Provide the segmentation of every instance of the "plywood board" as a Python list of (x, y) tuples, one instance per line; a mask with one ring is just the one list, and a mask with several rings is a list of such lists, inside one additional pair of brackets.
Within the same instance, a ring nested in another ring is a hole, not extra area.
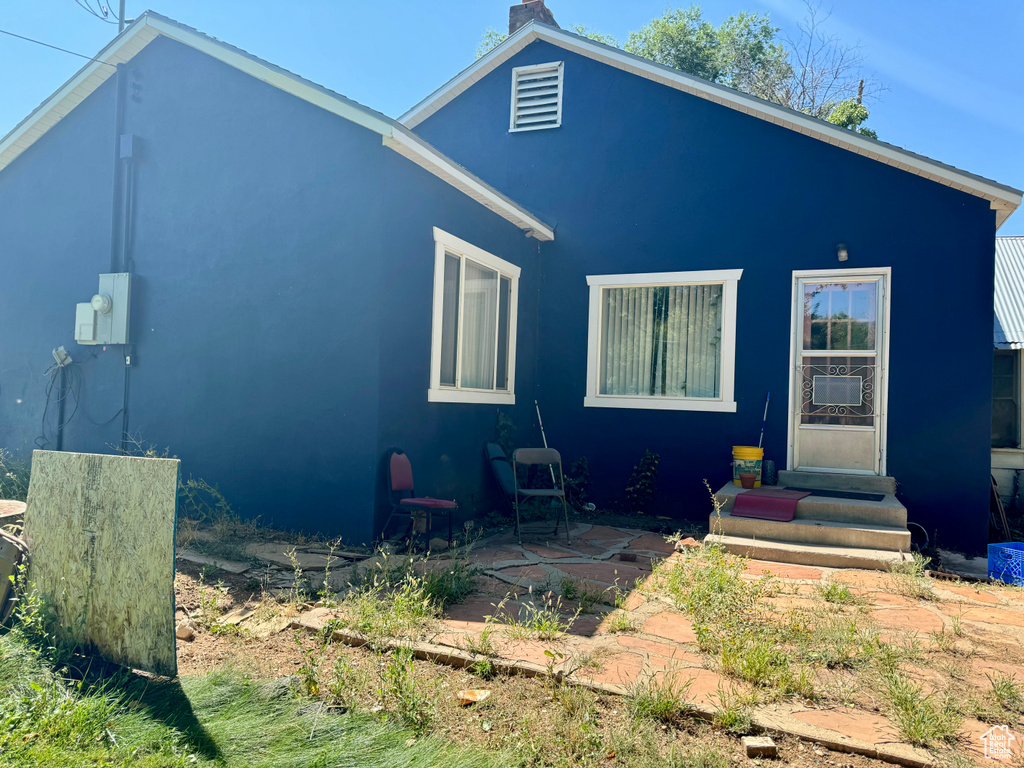
[(31, 555), (30, 580), (55, 609), (61, 626), (85, 647), (118, 664), (167, 676), (176, 676), (173, 588), (175, 525), (179, 464), (178, 460), (37, 451), (33, 455), (24, 531)]

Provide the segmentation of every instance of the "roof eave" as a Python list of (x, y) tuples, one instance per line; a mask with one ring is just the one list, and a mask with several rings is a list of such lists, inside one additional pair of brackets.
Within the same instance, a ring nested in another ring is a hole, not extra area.
[(527, 236), (542, 240), (553, 240), (554, 229), (464, 169), (452, 160), (390, 118), (237, 48), (151, 11), (146, 11), (61, 87), (0, 140), (0, 173), (11, 162), (105, 82), (116, 70), (116, 65), (130, 60), (158, 36), (163, 36), (193, 48), (270, 85), (381, 135), (384, 145), (398, 152), (524, 231)]
[(401, 116), (398, 120), (409, 129), (414, 128), (534, 40), (543, 40), (612, 66), (770, 122), (852, 152), (987, 200), (995, 211), (997, 229), (1021, 205), (1023, 192), (982, 177), (967, 173), (901, 148), (868, 138), (829, 123), (736, 90), (710, 82), (557, 28), (531, 21), (515, 33)]

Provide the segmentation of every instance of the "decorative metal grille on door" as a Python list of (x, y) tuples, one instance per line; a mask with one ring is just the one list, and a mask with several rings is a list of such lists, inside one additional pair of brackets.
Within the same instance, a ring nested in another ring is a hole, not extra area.
[(858, 426), (870, 426), (875, 414), (875, 404), (874, 391), (877, 365), (866, 362), (864, 358), (845, 358), (840, 361), (833, 358), (805, 358), (805, 364), (798, 366), (802, 383), (801, 394), (801, 423)]

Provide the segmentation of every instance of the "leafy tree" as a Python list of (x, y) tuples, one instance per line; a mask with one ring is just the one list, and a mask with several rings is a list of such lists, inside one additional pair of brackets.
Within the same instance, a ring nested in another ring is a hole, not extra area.
[[(846, 45), (824, 28), (829, 14), (822, 12), (817, 0), (805, 0), (806, 18), (798, 25), (796, 38), (779, 38), (780, 29), (764, 14), (741, 12), (726, 19), (717, 27), (705, 19), (700, 5), (668, 11), (630, 34), (623, 48), (627, 51), (707, 80), (725, 85), (850, 129), (875, 139), (875, 132), (862, 126), (869, 114), (862, 99), (874, 97), (882, 88), (873, 79), (863, 77), (864, 59), (859, 45)], [(508, 36), (488, 28), (477, 50), (478, 59)], [(619, 47), (615, 38), (576, 24), (569, 30), (601, 43)]]
[[(481, 57), (508, 38), (508, 35), (490, 27), (485, 32), (476, 50), (476, 59)], [(569, 26), (567, 30), (606, 45), (619, 48), (620, 44), (615, 38), (580, 24)]]
[(776, 39), (779, 29), (773, 26), (767, 16), (744, 12), (728, 18), (717, 28), (705, 20), (700, 6), (692, 5), (686, 9), (671, 10), (630, 35), (624, 50), (702, 78), (760, 95), (760, 82), (765, 79), (783, 79), (792, 75), (785, 48)]
[(855, 99), (847, 99), (836, 104), (827, 118), (828, 122), (872, 138), (877, 138), (876, 132), (868, 128), (859, 126), (868, 118), (869, 112), (866, 107)]

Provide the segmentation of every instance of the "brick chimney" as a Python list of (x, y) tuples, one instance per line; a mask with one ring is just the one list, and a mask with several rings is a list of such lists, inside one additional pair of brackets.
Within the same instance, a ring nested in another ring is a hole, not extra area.
[(545, 5), (544, 0), (522, 0), (520, 4), (512, 6), (509, 13), (509, 35), (513, 34), (522, 27), (533, 20), (557, 27), (558, 25), (552, 13)]

